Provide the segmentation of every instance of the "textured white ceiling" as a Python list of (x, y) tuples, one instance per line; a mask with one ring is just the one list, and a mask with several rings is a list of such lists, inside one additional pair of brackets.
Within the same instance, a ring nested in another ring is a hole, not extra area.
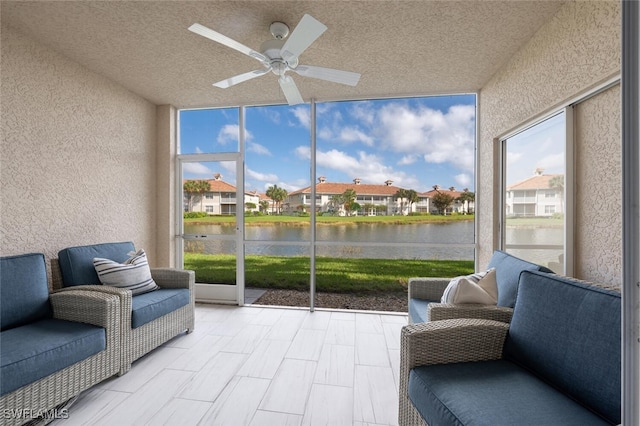
[(225, 106), (285, 103), (275, 75), (269, 74), (227, 89), (214, 88), (210, 83), (262, 67), (258, 61), (186, 30), (194, 22), (200, 23), (257, 50), (263, 41), (270, 39), (269, 26), (272, 21), (284, 21), (292, 29), (307, 12), (329, 28), (300, 58), (301, 63), (360, 72), (362, 76), (357, 88), (293, 75), (304, 99), (330, 100), (473, 92), (481, 88), (490, 78), (562, 5), (563, 1), (488, 1), (484, 0), (444, 1), (317, 1), (33, 1), (1, 1), (2, 22), (35, 39), (77, 62), (157, 104), (170, 104), (180, 107)]

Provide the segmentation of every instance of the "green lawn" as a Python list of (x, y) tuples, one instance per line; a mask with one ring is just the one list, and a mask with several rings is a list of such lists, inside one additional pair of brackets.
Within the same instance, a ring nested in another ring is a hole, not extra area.
[[(317, 257), (316, 262), (316, 287), (318, 292), (347, 292), (359, 294), (365, 294), (373, 292), (392, 292), (405, 291), (408, 279), (412, 277), (451, 277), (473, 273), (473, 261), (365, 259)], [(247, 287), (253, 287), (271, 289), (285, 289), (308, 290), (310, 261), (308, 257), (288, 257), (248, 255), (245, 260), (245, 283)], [(196, 271), (196, 281), (207, 283), (235, 283), (235, 255), (214, 255), (194, 253), (184, 253), (184, 268)]]
[[(403, 224), (418, 223), (438, 223), (460, 221), (468, 221), (474, 219), (474, 215), (465, 215), (455, 214), (446, 216), (436, 215), (386, 216), (356, 216), (352, 217), (330, 216), (318, 216), (316, 219), (318, 225), (329, 224), (368, 223)], [(245, 225), (249, 225), (271, 224), (306, 225), (310, 223), (310, 218), (306, 217), (283, 215), (266, 215), (262, 216), (245, 216)], [(210, 216), (202, 218), (183, 219), (185, 224), (235, 224), (235, 216)]]

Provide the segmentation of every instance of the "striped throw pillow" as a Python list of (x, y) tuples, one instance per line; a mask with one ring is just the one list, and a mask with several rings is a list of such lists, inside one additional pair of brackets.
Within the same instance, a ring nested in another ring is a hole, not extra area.
[(135, 295), (149, 292), (159, 288), (152, 278), (146, 255), (142, 248), (136, 252), (127, 253), (132, 256), (123, 263), (119, 263), (105, 258), (94, 258), (93, 262), (95, 269), (102, 284), (129, 290)]

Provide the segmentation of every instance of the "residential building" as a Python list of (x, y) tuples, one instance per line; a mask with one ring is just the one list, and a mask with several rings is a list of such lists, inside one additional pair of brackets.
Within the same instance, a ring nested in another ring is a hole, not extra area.
[[(431, 200), (426, 206), (426, 210), (432, 214), (449, 214), (453, 213), (464, 214), (473, 213), (475, 205), (474, 201), (464, 201), (461, 197), (465, 192), (468, 193), (468, 189), (459, 192), (454, 186), (447, 189), (442, 188), (438, 185), (434, 185), (432, 190), (420, 194), (420, 200)], [(433, 197), (438, 194), (443, 194), (449, 196), (452, 201), (443, 213), (433, 202)], [(419, 202), (419, 206), (422, 207), (422, 206)]]
[[(184, 211), (201, 212), (205, 212), (210, 215), (228, 215), (235, 214), (237, 209), (236, 186), (224, 181), (220, 173), (215, 173), (213, 179), (205, 180), (209, 185), (209, 190), (203, 194), (190, 194), (184, 191)], [(261, 196), (256, 190), (251, 192), (245, 192), (242, 208), (246, 211), (259, 211)], [(246, 203), (250, 203), (254, 207), (248, 208)]]
[(557, 174), (543, 174), (543, 169), (536, 169), (534, 175), (526, 179), (507, 187), (505, 205), (505, 214), (509, 217), (550, 217), (556, 214), (564, 214), (563, 195), (563, 182), (564, 176)]
[[(411, 211), (415, 211), (415, 205), (410, 207), (406, 201), (402, 203), (396, 194), (401, 188), (393, 185), (393, 180), (388, 180), (381, 184), (374, 184), (362, 183), (361, 178), (354, 178), (352, 183), (336, 183), (327, 181), (326, 177), (320, 176), (315, 186), (316, 194), (316, 200), (315, 204), (317, 212), (331, 212), (343, 216), (350, 214), (361, 214), (370, 216), (383, 215), (407, 214)], [(286, 203), (286, 210), (291, 211), (308, 210), (311, 205), (311, 186), (289, 193)], [(357, 212), (347, 212), (343, 204), (334, 202), (334, 197), (342, 195), (346, 190), (353, 190), (356, 194), (355, 202), (361, 207)]]

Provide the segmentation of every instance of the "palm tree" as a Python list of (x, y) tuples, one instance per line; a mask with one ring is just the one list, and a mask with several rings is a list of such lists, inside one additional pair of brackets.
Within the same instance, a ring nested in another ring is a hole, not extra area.
[(260, 207), (260, 211), (263, 213), (266, 213), (268, 209), (269, 205), (269, 202), (266, 200), (261, 200), (259, 203)]
[(560, 200), (561, 212), (564, 213), (564, 207), (563, 203), (564, 199), (564, 186), (565, 184), (564, 179), (564, 175), (554, 175), (549, 181), (549, 188), (558, 190), (559, 191), (561, 199)]
[(474, 193), (469, 191), (466, 187), (457, 199), (464, 205), (464, 210), (465, 214), (469, 214), (469, 204), (475, 200), (475, 195)]
[(183, 185), (183, 190), (187, 200), (188, 207), (188, 211), (192, 211), (194, 198), (199, 195), (201, 200), (201, 211), (202, 209), (202, 200), (205, 193), (210, 191), (210, 183), (205, 180), (187, 180)]
[(357, 193), (354, 189), (348, 188), (350, 189), (345, 190), (342, 195), (343, 204), (344, 208), (349, 216), (351, 212), (354, 208), (355, 201), (357, 197)]
[(410, 189), (406, 191), (406, 197), (408, 201), (408, 209), (410, 213), (412, 211), (411, 206), (419, 201), (419, 197), (417, 192), (412, 189)]
[(404, 208), (405, 198), (407, 198), (407, 190), (401, 188), (396, 192), (394, 196), (398, 199), (400, 200), (400, 213), (404, 215)]
[(276, 207), (276, 212), (281, 214), (281, 203), (287, 198), (288, 192), (283, 188), (276, 186), (278, 185), (274, 185), (267, 188), (266, 195), (271, 198), (274, 202)]
[(210, 191), (211, 189), (210, 184), (208, 181), (204, 180), (198, 180), (195, 187), (196, 191), (196, 194), (198, 194), (201, 202), (200, 211), (203, 211), (203, 205), (202, 207), (204, 196), (204, 194)]
[(340, 208), (344, 203), (344, 199), (342, 194), (335, 194), (330, 198), (329, 203), (329, 204), (334, 211), (339, 212)]

